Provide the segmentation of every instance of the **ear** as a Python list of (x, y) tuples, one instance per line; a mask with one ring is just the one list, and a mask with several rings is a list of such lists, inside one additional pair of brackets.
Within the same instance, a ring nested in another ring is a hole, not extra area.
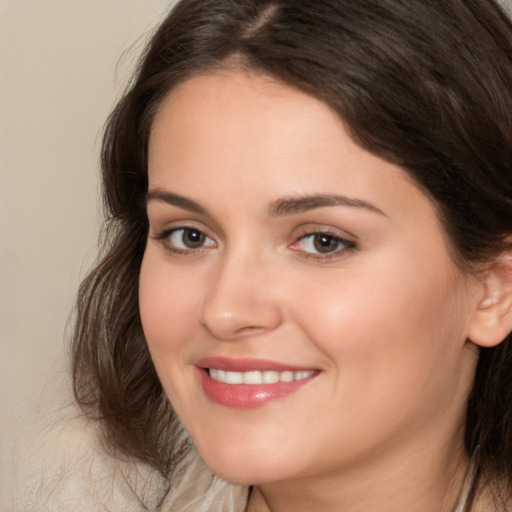
[(482, 280), (484, 295), (480, 299), (468, 330), (468, 338), (474, 343), (482, 347), (493, 347), (502, 342), (512, 331), (512, 251), (506, 251), (493, 261), (483, 275)]

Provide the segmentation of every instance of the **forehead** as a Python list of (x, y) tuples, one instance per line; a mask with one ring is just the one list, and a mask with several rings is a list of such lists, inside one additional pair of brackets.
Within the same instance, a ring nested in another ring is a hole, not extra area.
[(356, 144), (349, 136), (342, 121), (330, 107), (316, 98), (265, 75), (243, 72), (222, 71), (193, 77), (179, 85), (163, 102), (152, 126), (149, 148), (149, 174), (150, 188), (171, 188), (175, 192), (212, 202), (215, 198), (215, 189), (222, 187), (222, 200), (242, 195), (247, 195), (246, 205), (253, 197), (270, 202), (277, 197), (330, 193), (346, 194), (379, 206), (382, 201), (391, 212), (396, 206), (400, 211), (410, 200), (432, 212), (430, 201), (411, 181), (401, 168), (368, 152)]
[[(333, 124), (341, 124), (339, 117), (323, 102), (267, 75), (250, 71), (239, 71), (221, 70), (195, 76), (178, 85), (164, 100), (154, 119), (150, 139), (150, 149), (154, 150), (155, 140), (164, 130), (168, 133), (175, 132), (174, 136), (190, 136), (191, 132), (206, 143), (210, 141), (219, 143), (219, 148), (223, 146), (227, 137), (235, 134), (253, 136), (255, 144), (262, 139), (265, 131), (270, 135), (265, 142), (269, 150), (273, 140), (276, 145), (281, 141), (275, 137), (285, 134), (285, 127), (289, 128), (288, 135), (293, 127), (298, 131), (299, 127), (310, 129), (312, 120), (316, 120), (328, 127)], [(309, 130), (309, 137), (314, 136), (314, 130)], [(179, 146), (177, 140), (175, 147)]]

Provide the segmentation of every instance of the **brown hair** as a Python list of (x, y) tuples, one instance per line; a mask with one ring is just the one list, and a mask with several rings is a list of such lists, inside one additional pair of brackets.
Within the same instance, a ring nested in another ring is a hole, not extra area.
[[(355, 141), (366, 150), (403, 167), (435, 204), (458, 263), (468, 270), (504, 249), (505, 238), (512, 233), (512, 24), (494, 0), (204, 0), (181, 0), (162, 23), (149, 44), (130, 87), (109, 118), (104, 135), (102, 155), (104, 205), (107, 216), (102, 257), (80, 288), (72, 348), (75, 396), (79, 404), (89, 414), (101, 420), (109, 446), (121, 453), (148, 462), (168, 476), (186, 447), (178, 442), (179, 423), (162, 389), (145, 342), (138, 311), (138, 277), (148, 229), (145, 207), (147, 187), (147, 147), (151, 122), (162, 101), (175, 86), (191, 76), (213, 68), (237, 65), (260, 71), (319, 98), (334, 109), (344, 121)], [(497, 347), (482, 350), (468, 406), (465, 443), (470, 454), (479, 446), (483, 470), (506, 479), (507, 486), (512, 478), (512, 346), (510, 337)]]

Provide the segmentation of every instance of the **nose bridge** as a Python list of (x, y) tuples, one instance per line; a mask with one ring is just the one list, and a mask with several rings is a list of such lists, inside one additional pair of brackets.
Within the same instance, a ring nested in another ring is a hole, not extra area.
[(200, 317), (200, 322), (211, 334), (220, 339), (233, 339), (243, 336), (260, 333), (277, 327), (281, 320), (280, 306), (273, 294), (272, 285), (269, 278), (269, 262), (265, 262), (256, 252), (245, 249), (230, 250), (220, 257), (216, 267), (212, 274), (201, 306)]

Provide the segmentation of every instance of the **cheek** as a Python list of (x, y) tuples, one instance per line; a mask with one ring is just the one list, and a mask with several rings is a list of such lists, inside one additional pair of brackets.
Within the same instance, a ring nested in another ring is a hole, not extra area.
[(395, 257), (392, 263), (383, 260), (381, 269), (376, 263), (370, 270), (346, 272), (343, 279), (319, 282), (306, 294), (296, 309), (303, 329), (322, 351), (327, 354), (339, 378), (333, 381), (333, 397), (343, 388), (352, 388), (351, 399), (356, 407), (367, 406), (379, 408), (384, 404), (384, 397), (396, 397), (397, 403), (408, 401), (413, 404), (420, 393), (442, 393), (443, 388), (452, 391), (456, 385), (457, 367), (467, 328), (467, 321), (463, 305), (464, 292), (443, 261), (428, 268), (405, 262)]
[(142, 325), (148, 345), (157, 369), (163, 364), (162, 359), (177, 352), (183, 340), (187, 339), (187, 335), (196, 306), (197, 297), (193, 292), (196, 288), (193, 282), (193, 275), (188, 276), (183, 272), (175, 272), (171, 266), (148, 250), (145, 255), (142, 263), (139, 282), (139, 305)]
[(139, 305), (142, 325), (151, 356), (160, 380), (165, 391), (179, 417), (195, 418), (195, 410), (190, 408), (194, 400), (189, 400), (191, 391), (195, 385), (194, 373), (189, 371), (194, 337), (194, 327), (197, 323), (197, 308), (198, 300), (197, 287), (193, 276), (183, 271), (178, 271), (160, 256), (147, 250), (142, 263), (139, 282)]

